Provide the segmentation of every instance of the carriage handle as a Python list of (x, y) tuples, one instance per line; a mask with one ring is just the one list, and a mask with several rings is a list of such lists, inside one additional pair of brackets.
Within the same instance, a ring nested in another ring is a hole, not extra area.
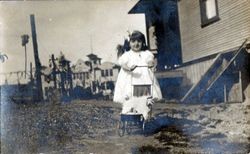
[(138, 67), (142, 67), (153, 68), (154, 66), (155, 65), (150, 66), (146, 65), (138, 65), (140, 66), (136, 65), (135, 66), (135, 67), (129, 70), (131, 71), (135, 70), (134, 69)]
[[(155, 66), (153, 65), (150, 66), (146, 65), (138, 65), (140, 66), (136, 65), (135, 66), (133, 69), (130, 69), (131, 72), (138, 67), (143, 67), (152, 68)], [(152, 98), (153, 98), (153, 92), (154, 78), (154, 73), (152, 79), (153, 79), (152, 82), (152, 84), (150, 88), (151, 88), (151, 97), (150, 95), (149, 99)], [(134, 91), (132, 84), (132, 80), (133, 78), (131, 73), (131, 89), (132, 87), (131, 94), (132, 92), (131, 96), (133, 96), (133, 89)]]

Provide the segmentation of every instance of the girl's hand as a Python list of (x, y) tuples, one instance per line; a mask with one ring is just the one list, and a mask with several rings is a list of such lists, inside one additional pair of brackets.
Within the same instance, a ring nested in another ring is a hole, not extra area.
[(149, 61), (148, 63), (148, 67), (151, 68), (155, 67), (154, 66), (154, 61)]
[(130, 67), (130, 71), (133, 71), (137, 66), (138, 65), (133, 65)]

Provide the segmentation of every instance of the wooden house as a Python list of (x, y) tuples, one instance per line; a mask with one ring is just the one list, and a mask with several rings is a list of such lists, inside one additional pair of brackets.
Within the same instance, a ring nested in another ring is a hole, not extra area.
[[(243, 0), (239, 1), (233, 0), (140, 0), (132, 9), (129, 13), (146, 13), (146, 22), (148, 43), (152, 42), (150, 35), (150, 25), (154, 25), (154, 20), (164, 19), (161, 26), (154, 26), (154, 31), (160, 31), (156, 28), (166, 32), (172, 23), (178, 28), (179, 34), (176, 30), (175, 34), (180, 36), (174, 38), (178, 39), (181, 47), (181, 62), (179, 67), (172, 67), (173, 71), (182, 71), (181, 82), (174, 87), (181, 89), (177, 99), (182, 102), (242, 102), (244, 98), (243, 92), (249, 84), (249, 57), (250, 21), (250, 4), (248, 0)], [(173, 42), (164, 41), (157, 42), (158, 48), (162, 48), (157, 57), (161, 57), (162, 50), (169, 51), (166, 46)], [(155, 32), (157, 40), (161, 40), (167, 38), (167, 34), (163, 33), (159, 34)], [(174, 7), (171, 12), (175, 15), (164, 17), (168, 15), (161, 12), (167, 12), (170, 6)], [(168, 83), (161, 87), (163, 91), (172, 91)], [(164, 78), (164, 71), (160, 69), (161, 76)], [(166, 80), (169, 78), (165, 75)], [(171, 54), (175, 51), (170, 51)], [(175, 41), (178, 45), (178, 41)], [(172, 66), (175, 64), (169, 64)]]
[(93, 94), (98, 93), (104, 90), (110, 89), (112, 91), (114, 90), (114, 86), (109, 86), (115, 84), (118, 75), (119, 69), (119, 67), (113, 63), (109, 62), (101, 62), (101, 58), (94, 54), (89, 54), (88, 56), (87, 54), (88, 60), (86, 61), (82, 61), (84, 60), (80, 59), (72, 66), (73, 86), (81, 86), (84, 88), (90, 87), (92, 91)]
[[(100, 72), (99, 70), (98, 74), (97, 79), (102, 85), (104, 90), (105, 89), (110, 89), (108, 85), (111, 84), (113, 84), (114, 85), (117, 79), (119, 71), (120, 68), (115, 64), (111, 62), (103, 62), (99, 67)], [(112, 90), (114, 90), (114, 87), (111, 87)]]
[(71, 65), (72, 73), (73, 83), (73, 87), (80, 86), (85, 88), (90, 86), (90, 68), (86, 63), (86, 62), (81, 59), (78, 59), (76, 63), (72, 66)]
[(179, 28), (175, 26), (178, 25), (177, 6), (176, 2), (173, 0), (140, 0), (129, 12), (129, 14), (136, 14), (141, 13), (145, 14), (146, 22), (145, 20), (146, 27), (147, 37), (147, 42), (149, 49), (154, 53), (158, 63), (157, 68), (159, 70), (163, 70), (174, 67), (174, 65), (179, 65), (181, 62), (181, 50), (179, 35)]
[(182, 52), (183, 62), (187, 62), (191, 61), (211, 55), (238, 49), (245, 40), (250, 37), (250, 5), (249, 0), (243, 0), (239, 1), (233, 0), (190, 0), (186, 1), (180, 0), (178, 2), (179, 22), (181, 38), (182, 48)]
[(96, 80), (98, 81), (99, 85), (99, 89), (103, 96), (107, 98), (104, 99), (112, 99), (112, 97), (115, 85), (118, 75), (120, 67), (117, 65), (113, 63), (109, 62), (103, 62), (96, 70)]

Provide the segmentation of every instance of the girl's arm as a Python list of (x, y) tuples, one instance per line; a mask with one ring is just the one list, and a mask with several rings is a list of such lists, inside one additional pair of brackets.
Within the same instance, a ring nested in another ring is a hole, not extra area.
[(135, 65), (131, 66), (129, 66), (129, 55), (126, 53), (124, 53), (118, 60), (118, 64), (125, 70), (129, 71), (133, 71), (136, 67)]
[(148, 66), (150, 67), (154, 67), (155, 66), (154, 57), (154, 56), (149, 50), (145, 60)]

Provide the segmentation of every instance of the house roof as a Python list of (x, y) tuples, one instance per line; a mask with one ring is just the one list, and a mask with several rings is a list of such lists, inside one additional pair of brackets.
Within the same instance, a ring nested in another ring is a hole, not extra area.
[(151, 12), (157, 5), (157, 7), (161, 7), (161, 2), (171, 1), (173, 2), (177, 0), (141, 0), (139, 1), (138, 1), (134, 7), (127, 13), (129, 14), (133, 14), (142, 13)]
[(116, 64), (115, 64), (111, 62), (103, 62), (102, 64), (98, 66), (101, 70), (109, 69), (113, 69)]
[(128, 14), (144, 13), (148, 10), (148, 8), (152, 2), (151, 0), (141, 0), (137, 2), (134, 7), (130, 10), (129, 10)]
[(41, 73), (42, 71), (42, 74), (46, 75), (50, 75), (52, 72), (52, 68), (46, 66), (42, 66)]
[(98, 60), (96, 59), (101, 60), (101, 58), (100, 58), (96, 55), (91, 53), (92, 54), (89, 54), (86, 56), (90, 58), (88, 59), (94, 60)]
[(88, 72), (90, 68), (86, 63), (84, 60), (80, 59), (78, 59), (75, 65), (71, 66), (73, 67), (71, 68), (73, 73), (84, 72)]
[(60, 54), (58, 57), (59, 61), (61, 61), (61, 60), (66, 62), (70, 62), (70, 59), (69, 61), (61, 51)]
[(121, 67), (120, 66), (115, 64), (113, 67), (114, 68), (120, 69)]
[(98, 67), (95, 67), (94, 70), (102, 70)]

